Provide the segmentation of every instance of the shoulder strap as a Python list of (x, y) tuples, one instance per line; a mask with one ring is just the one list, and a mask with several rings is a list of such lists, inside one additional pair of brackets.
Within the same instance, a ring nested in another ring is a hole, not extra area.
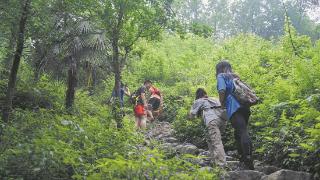
[(209, 98), (203, 98), (206, 100), (212, 105), (212, 108), (219, 107), (221, 107), (221, 104), (217, 101), (213, 99), (208, 97)]

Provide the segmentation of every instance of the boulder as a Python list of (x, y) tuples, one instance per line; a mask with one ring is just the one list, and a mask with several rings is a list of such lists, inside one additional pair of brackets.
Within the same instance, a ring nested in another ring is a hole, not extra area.
[(177, 143), (178, 141), (176, 138), (172, 137), (168, 137), (164, 139), (165, 142), (170, 143)]
[(210, 166), (214, 165), (213, 164), (210, 158), (206, 157), (199, 157), (198, 159), (200, 160), (198, 164), (202, 167)]
[(237, 150), (233, 150), (235, 151), (227, 151), (226, 154), (227, 156), (236, 157), (238, 153), (237, 154)]
[(261, 178), (264, 174), (258, 171), (248, 170), (244, 170), (240, 171), (231, 171), (226, 173), (221, 179), (224, 180), (260, 180)]
[(313, 107), (317, 109), (319, 112), (320, 108), (320, 94), (314, 94), (310, 96), (306, 99), (309, 104)]
[(200, 166), (200, 167), (204, 167), (211, 166), (211, 162), (206, 160), (207, 159), (199, 158), (187, 158), (186, 160), (191, 163), (194, 164), (196, 164)]
[(199, 155), (204, 152), (207, 150), (201, 149), (199, 147)]
[(268, 175), (280, 170), (280, 168), (273, 166), (269, 166), (265, 165), (267, 166), (255, 166), (255, 170), (256, 170), (265, 174)]
[(226, 156), (226, 161), (236, 161), (237, 159), (231, 156), (226, 155), (228, 156)]
[(241, 163), (238, 161), (227, 161), (226, 163), (226, 167), (227, 169), (233, 171), (242, 169), (241, 168)]
[(287, 170), (284, 169), (277, 171), (269, 175), (264, 176), (261, 180), (311, 180), (311, 174), (309, 173), (297, 171)]
[(148, 132), (148, 136), (151, 137), (156, 137), (158, 139), (162, 139), (162, 138), (171, 136), (173, 134), (173, 130), (170, 124), (171, 123), (163, 122), (160, 122), (156, 123), (152, 129)]
[(177, 149), (176, 146), (179, 144), (175, 143), (164, 143), (163, 145), (162, 143), (162, 148), (165, 152), (169, 153), (173, 154), (171, 153), (176, 153)]
[(197, 155), (199, 153), (199, 149), (194, 145), (190, 144), (185, 144), (183, 145), (178, 145), (177, 147), (177, 151), (182, 154), (188, 154)]
[(199, 155), (200, 156), (205, 156), (210, 157), (210, 152), (208, 151), (202, 151), (204, 152), (200, 152)]

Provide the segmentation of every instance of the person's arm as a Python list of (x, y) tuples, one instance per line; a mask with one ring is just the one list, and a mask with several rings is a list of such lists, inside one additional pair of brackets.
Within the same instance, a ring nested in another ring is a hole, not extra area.
[(219, 95), (219, 100), (221, 104), (222, 107), (225, 107), (225, 103), (226, 95), (225, 96), (226, 89), (226, 85), (223, 75), (219, 74), (217, 77), (217, 88)]
[(128, 87), (125, 87), (124, 90), (125, 95), (127, 96), (131, 96), (131, 95), (130, 91)]
[(190, 111), (188, 115), (189, 117), (189, 119), (191, 119), (195, 118), (198, 113), (199, 109), (200, 111), (201, 106), (201, 102), (197, 101), (195, 101), (192, 106)]
[(161, 91), (159, 91), (160, 97), (160, 104), (162, 107), (163, 103), (163, 95)]
[(220, 90), (219, 93), (219, 100), (222, 107), (225, 107), (225, 91), (224, 90)]

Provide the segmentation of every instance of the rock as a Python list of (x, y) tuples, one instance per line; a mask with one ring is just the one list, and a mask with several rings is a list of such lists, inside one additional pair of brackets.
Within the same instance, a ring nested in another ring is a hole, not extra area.
[[(200, 164), (199, 165), (203, 167), (205, 166), (209, 166), (213, 165), (213, 161), (212, 163), (211, 158), (209, 151), (203, 151), (201, 152), (199, 153), (198, 158), (202, 159), (202, 163)], [(201, 151), (201, 149), (199, 150)]]
[(165, 138), (164, 141), (168, 143), (177, 143), (178, 141), (176, 138), (172, 137), (167, 137), (169, 138)]
[(236, 154), (238, 154), (236, 150), (232, 151), (227, 151), (226, 154), (228, 156), (234, 157), (238, 155)]
[(167, 153), (168, 153), (172, 154), (177, 152), (177, 148), (175, 147), (179, 144), (175, 143), (165, 143), (163, 144), (162, 145), (162, 149)]
[(210, 157), (210, 152), (208, 151), (202, 151), (204, 152), (199, 151), (199, 156), (205, 156)]
[(212, 167), (206, 166), (205, 167), (201, 167), (200, 170), (201, 171), (212, 171), (214, 169)]
[(164, 138), (164, 134), (160, 134), (156, 136), (155, 139), (160, 140)]
[(204, 152), (207, 150), (201, 149), (199, 149), (199, 155)]
[(175, 147), (179, 144), (175, 143), (164, 143), (160, 145), (163, 147)]
[(320, 94), (314, 94), (310, 96), (306, 99), (309, 104), (318, 110), (320, 110)]
[(260, 180), (261, 178), (264, 174), (258, 171), (248, 170), (244, 170), (240, 171), (231, 171), (229, 172), (220, 179), (227, 180)]
[(287, 170), (283, 169), (278, 171), (277, 171), (269, 175), (267, 175), (261, 178), (261, 180), (311, 180), (311, 174), (309, 173), (297, 171)]
[(237, 159), (233, 157), (229, 156), (226, 156), (226, 161), (236, 161)]
[(184, 145), (178, 145), (177, 147), (177, 151), (182, 154), (188, 154), (197, 155), (199, 153), (199, 149), (194, 145), (190, 144), (186, 144)]
[(253, 164), (254, 162), (254, 167), (261, 166), (263, 166), (263, 162), (262, 162), (258, 160), (254, 160)]
[(226, 164), (226, 168), (232, 171), (239, 170), (241, 169), (241, 165), (239, 161), (227, 161)]
[(201, 167), (206, 167), (211, 166), (213, 165), (210, 158), (206, 157), (197, 156), (199, 157), (194, 157), (186, 158), (187, 161), (193, 164), (199, 165)]
[(172, 135), (174, 131), (172, 128), (170, 123), (166, 122), (160, 122), (156, 123), (152, 129), (148, 132), (148, 136), (150, 137), (154, 137), (158, 139), (163, 139), (161, 138), (172, 136)]
[(255, 166), (255, 170), (256, 170), (265, 174), (268, 175), (280, 170), (280, 168), (273, 166)]
[(198, 158), (202, 160), (199, 162), (199, 165), (202, 167), (209, 166), (213, 165), (210, 158), (200, 158), (202, 157)]
[(144, 141), (144, 145), (146, 146), (150, 146), (151, 144), (150, 140), (146, 139)]

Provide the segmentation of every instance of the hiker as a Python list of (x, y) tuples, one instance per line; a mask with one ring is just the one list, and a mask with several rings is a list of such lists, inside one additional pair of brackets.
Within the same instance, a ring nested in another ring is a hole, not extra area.
[[(125, 96), (130, 96), (130, 91), (128, 87), (122, 82), (121, 81), (120, 88), (120, 104), (122, 109), (124, 106), (124, 96), (127, 95)], [(116, 96), (115, 89), (112, 92), (111, 99), (110, 97), (110, 102), (114, 102), (114, 100)]]
[(202, 116), (202, 117), (207, 128), (207, 141), (210, 153), (213, 160), (215, 164), (219, 166), (224, 167), (226, 163), (226, 157), (224, 149), (221, 138), (221, 132), (223, 132), (225, 128), (227, 118), (226, 117), (226, 113), (224, 109), (222, 109), (220, 104), (218, 100), (207, 96), (206, 92), (203, 88), (199, 88), (196, 92), (196, 97), (194, 102), (190, 111), (189, 118), (193, 118), (196, 116)]
[(247, 126), (250, 114), (250, 107), (242, 104), (239, 101), (233, 93), (235, 89), (234, 80), (235, 79), (240, 77), (232, 72), (232, 68), (229, 62), (225, 61), (220, 61), (216, 66), (217, 89), (219, 94), (219, 99), (222, 106), (226, 108), (227, 114), (228, 119), (230, 120), (231, 124), (234, 129), (234, 134), (238, 152), (240, 156), (240, 162), (244, 164), (245, 168), (248, 169), (253, 170), (254, 168), (252, 154), (252, 143), (249, 135)]
[(134, 111), (136, 123), (136, 127), (139, 128), (146, 128), (146, 122), (148, 115), (152, 120), (153, 118), (152, 113), (148, 108), (148, 104), (146, 94), (147, 90), (149, 90), (151, 86), (151, 81), (147, 80), (146, 80), (142, 86), (134, 93), (130, 96), (134, 99), (135, 104)]
[(151, 95), (148, 101), (149, 108), (147, 109), (150, 109), (152, 113), (153, 120), (157, 118), (160, 114), (160, 112), (163, 102), (163, 98), (162, 94), (159, 89), (152, 85), (152, 82), (149, 80), (145, 81), (150, 85), (149, 91)]

